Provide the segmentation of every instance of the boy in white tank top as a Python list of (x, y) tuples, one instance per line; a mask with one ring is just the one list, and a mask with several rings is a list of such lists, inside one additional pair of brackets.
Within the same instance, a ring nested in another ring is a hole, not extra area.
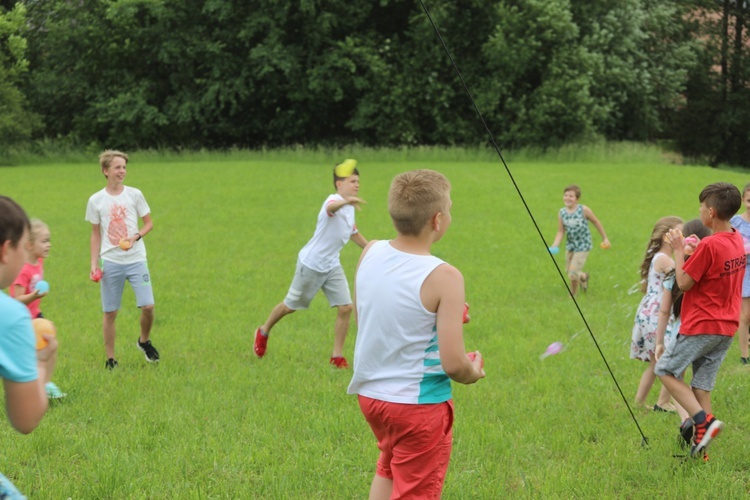
[(391, 241), (371, 241), (365, 248), (359, 261), (355, 283), (355, 300), (358, 328), (354, 357), (354, 374), (347, 392), (358, 395), (360, 407), (376, 438), (381, 452), (370, 490), (370, 498), (440, 498), (452, 446), (453, 407), (450, 380), (469, 385), (484, 377), (482, 355), (478, 352), (470, 353), (474, 361), (465, 352), (462, 323), (465, 295), (463, 277), (457, 269), (430, 254), (431, 245), (441, 238), (451, 223), (450, 183), (442, 174), (429, 170), (416, 170), (398, 175), (393, 181), (389, 193), (388, 208), (398, 235)]

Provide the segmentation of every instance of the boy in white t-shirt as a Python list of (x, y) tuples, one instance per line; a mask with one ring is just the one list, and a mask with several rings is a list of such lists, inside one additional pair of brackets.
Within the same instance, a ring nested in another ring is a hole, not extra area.
[(285, 316), (299, 310), (307, 308), (318, 291), (322, 289), (328, 300), (331, 307), (337, 307), (334, 345), (330, 363), (338, 368), (348, 368), (348, 364), (343, 354), (343, 349), (353, 308), (348, 283), (339, 258), (341, 250), (350, 239), (364, 249), (368, 241), (359, 233), (355, 223), (355, 208), (359, 210), (363, 200), (357, 197), (359, 189), (359, 175), (355, 160), (346, 160), (334, 168), (333, 177), (336, 193), (327, 197), (318, 214), (316, 228), (313, 236), (299, 253), (294, 278), (285, 299), (274, 307), (265, 323), (255, 330), (254, 352), (261, 359), (266, 353), (269, 334), (274, 325)]
[(463, 276), (457, 269), (431, 254), (431, 246), (444, 235), (451, 223), (450, 182), (441, 174), (431, 170), (416, 170), (395, 176), (389, 191), (388, 209), (398, 234), (394, 239), (370, 242), (362, 253), (355, 278), (355, 296), (358, 331), (354, 354), (354, 374), (348, 389), (348, 394), (358, 394), (359, 405), (377, 440), (381, 452), (370, 490), (370, 499), (406, 498), (439, 499), (441, 494), (452, 448), (453, 410), (451, 380), (464, 384), (472, 384), (485, 376), (482, 355), (477, 351), (467, 355), (464, 345), (462, 323), (465, 295)]
[[(101, 293), (103, 314), (103, 335), (107, 359), (104, 367), (111, 370), (118, 365), (115, 356), (115, 320), (120, 307), (125, 281), (129, 282), (135, 294), (137, 305), (141, 310), (140, 336), (136, 343), (148, 362), (159, 362), (159, 354), (149, 339), (154, 319), (154, 299), (143, 239), (153, 228), (149, 206), (140, 190), (123, 184), (127, 168), (128, 156), (120, 151), (106, 150), (99, 157), (102, 172), (107, 180), (107, 186), (90, 197), (88, 201), (85, 220), (93, 224), (90, 242), (91, 272), (90, 278), (95, 281), (101, 280)], [(139, 229), (139, 217), (144, 225)], [(101, 258), (102, 268), (98, 267)]]

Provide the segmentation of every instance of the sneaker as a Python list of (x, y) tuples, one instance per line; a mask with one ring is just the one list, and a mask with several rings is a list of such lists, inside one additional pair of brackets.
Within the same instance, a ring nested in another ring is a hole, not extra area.
[(150, 340), (146, 341), (145, 343), (141, 343), (138, 338), (137, 343), (138, 348), (145, 354), (145, 357), (148, 362), (158, 362), (160, 358), (159, 354), (155, 347), (152, 344)]
[(679, 440), (681, 447), (685, 448), (691, 444), (694, 432), (693, 423), (692, 419), (686, 418), (682, 423), (679, 428)]
[(267, 347), (268, 338), (268, 334), (264, 335), (259, 327), (255, 332), (254, 347), (254, 351), (257, 357), (262, 358), (265, 354)]
[(106, 361), (105, 365), (105, 368), (111, 370), (112, 370), (118, 366), (118, 362), (112, 358), (110, 358)]
[(720, 433), (724, 426), (723, 422), (717, 419), (712, 414), (708, 414), (704, 423), (695, 425), (693, 440), (693, 445), (691, 449), (691, 457), (701, 456), (712, 440)]
[(587, 292), (588, 287), (589, 283), (589, 274), (587, 273), (582, 273), (580, 279), (580, 286), (583, 292)]
[(741, 358), (741, 364), (746, 365), (750, 364), (750, 358), (742, 357)]
[(66, 397), (66, 394), (61, 391), (57, 385), (53, 382), (50, 382), (45, 385), (46, 392), (49, 399), (60, 399)]
[(338, 356), (336, 357), (331, 357), (330, 360), (330, 364), (335, 366), (336, 368), (345, 369), (349, 368), (349, 366), (346, 359), (342, 356)]

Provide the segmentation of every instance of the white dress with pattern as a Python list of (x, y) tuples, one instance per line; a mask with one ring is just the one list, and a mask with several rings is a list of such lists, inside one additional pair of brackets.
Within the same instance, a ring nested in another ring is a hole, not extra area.
[(632, 335), (630, 358), (649, 362), (654, 355), (659, 314), (663, 290), (662, 285), (667, 273), (655, 271), (654, 266), (660, 256), (667, 256), (663, 253), (659, 252), (654, 255), (649, 269), (646, 292), (637, 309)]

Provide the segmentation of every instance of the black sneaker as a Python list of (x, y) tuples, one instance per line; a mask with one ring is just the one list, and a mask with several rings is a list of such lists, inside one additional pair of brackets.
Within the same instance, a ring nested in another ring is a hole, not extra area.
[(112, 370), (118, 366), (118, 362), (114, 359), (110, 358), (106, 361), (105, 365), (105, 369)]
[(685, 449), (691, 445), (693, 435), (694, 431), (693, 423), (692, 419), (688, 418), (680, 424), (679, 432), (680, 436), (679, 441), (682, 448)]
[(693, 437), (693, 445), (690, 453), (691, 457), (696, 457), (702, 455), (705, 457), (707, 455), (704, 451), (715, 437), (720, 433), (724, 426), (723, 422), (715, 418), (712, 414), (708, 414), (704, 423), (695, 425), (695, 429)]
[(138, 348), (145, 354), (145, 357), (148, 362), (158, 362), (160, 358), (159, 354), (152, 344), (150, 340), (146, 341), (145, 343), (141, 343), (138, 338), (137, 343)]

